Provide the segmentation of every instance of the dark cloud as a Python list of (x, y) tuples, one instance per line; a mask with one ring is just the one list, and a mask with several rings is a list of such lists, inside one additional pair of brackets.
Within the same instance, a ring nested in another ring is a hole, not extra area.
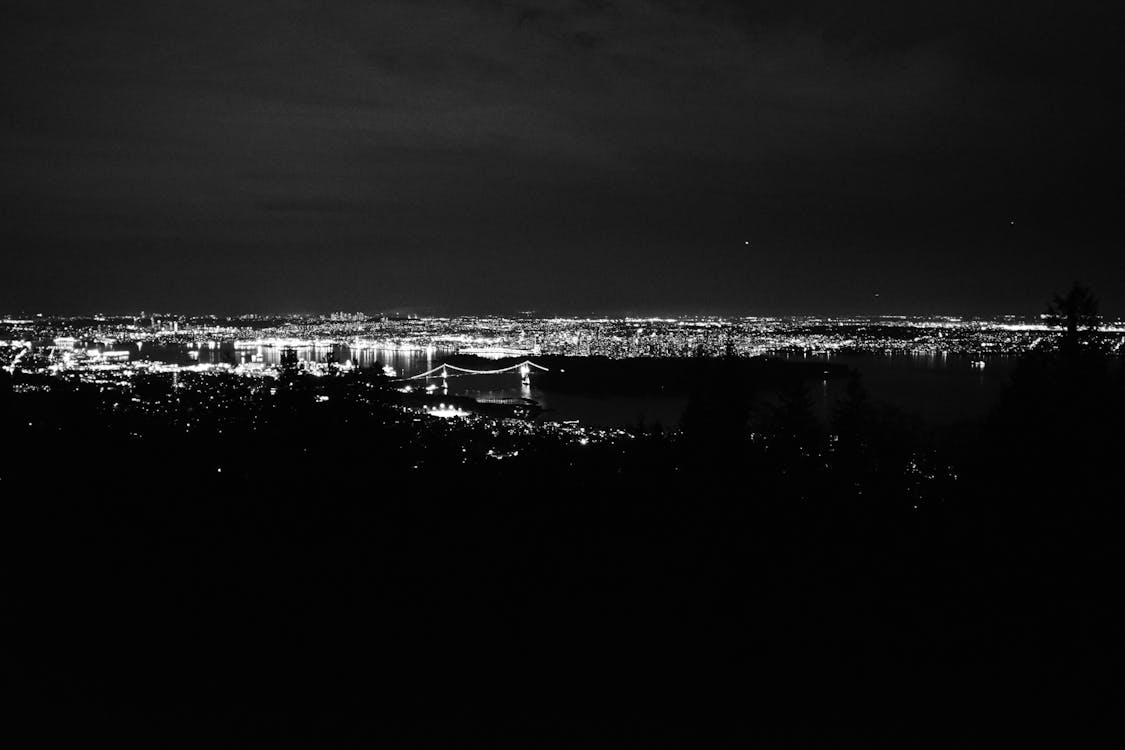
[[(748, 311), (857, 310), (879, 286), (884, 305), (908, 309), (1022, 310), (1077, 276), (1093, 280), (1112, 307), (1125, 298), (1116, 251), (1121, 157), (1116, 110), (1119, 19), (1109, 4), (552, 1), (337, 1), (312, 2), (5, 3), (2, 158), (10, 271), (0, 282), (0, 308), (66, 308), (80, 301), (104, 309), (211, 306), (217, 309), (364, 308), (409, 304), (462, 309), (515, 306), (568, 310), (705, 308)], [(154, 287), (161, 273), (182, 275), (200, 286)]]

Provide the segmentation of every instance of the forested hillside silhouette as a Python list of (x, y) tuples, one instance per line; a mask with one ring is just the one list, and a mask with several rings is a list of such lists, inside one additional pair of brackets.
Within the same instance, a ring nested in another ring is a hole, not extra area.
[[(753, 387), (729, 389), (722, 359), (694, 383), (680, 429), (585, 445), (558, 435), (417, 419), (400, 411), (383, 377), (367, 370), (314, 379), (292, 370), (278, 381), (150, 379), (130, 397), (82, 384), (0, 374), (0, 404), (7, 447), (0, 459), (0, 561), (9, 712), (45, 743), (68, 737), (113, 737), (116, 743), (417, 747), (484, 745), (648, 747), (837, 744), (848, 742), (982, 744), (1061, 726), (1071, 739), (1113, 717), (1120, 671), (1121, 459), (1125, 392), (1120, 360), (1089, 334), (1099, 325), (1092, 294), (1080, 287), (1052, 303), (1062, 333), (1024, 359), (994, 411), (980, 422), (942, 430), (874, 402), (855, 373), (828, 424), (814, 416), (804, 374), (770, 381), (771, 399), (756, 399)], [(169, 404), (160, 413), (136, 403)]]

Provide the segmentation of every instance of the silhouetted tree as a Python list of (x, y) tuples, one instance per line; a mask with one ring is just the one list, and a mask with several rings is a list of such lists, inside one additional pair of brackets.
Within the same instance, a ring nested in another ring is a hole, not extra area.
[(6, 418), (10, 406), (12, 395), (12, 378), (6, 369), (0, 368), (0, 418)]
[(724, 358), (729, 360), (737, 358), (737, 350), (735, 346), (733, 335), (733, 331), (728, 330), (725, 337), (724, 346)]
[(1064, 328), (1063, 347), (1073, 347), (1083, 339), (1085, 335), (1098, 330), (1101, 321), (1098, 302), (1088, 287), (1075, 282), (1065, 295), (1055, 294), (1053, 300), (1047, 307), (1049, 324)]
[(823, 430), (814, 411), (808, 388), (802, 378), (794, 377), (783, 384), (777, 393), (778, 401), (774, 406), (767, 408), (762, 420), (762, 432), (766, 436), (765, 453), (768, 462), (777, 473), (778, 484), (777, 497), (806, 500), (818, 494), (823, 476)]
[(1035, 506), (1046, 514), (1079, 513), (1113, 493), (1106, 468), (1121, 449), (1122, 389), (1112, 374), (1109, 356), (1103, 347), (1090, 345), (1088, 335), (1098, 327), (1097, 301), (1089, 289), (1077, 284), (1065, 295), (1056, 295), (1048, 309), (1053, 323), (1065, 327), (1060, 344), (1055, 350), (1032, 352), (1021, 359), (989, 423), (988, 450), (1007, 457), (999, 461), (1025, 465), (1028, 469), (1002, 478), (1012, 488), (1008, 494), (1026, 507)]
[(796, 447), (812, 450), (821, 436), (821, 428), (813, 409), (808, 387), (803, 380), (794, 379), (782, 387), (778, 394), (779, 402), (773, 410), (769, 421), (772, 433), (776, 439)]
[(873, 463), (869, 450), (874, 412), (858, 373), (853, 372), (848, 380), (844, 396), (835, 407), (830, 427), (835, 439), (832, 448), (834, 466), (843, 476), (850, 492), (862, 494), (865, 477), (871, 472)]
[(290, 347), (286, 347), (282, 349), (280, 356), (280, 379), (282, 383), (290, 383), (297, 377), (298, 371), (298, 354), (295, 348)]
[(724, 388), (720, 386), (724, 377), (729, 375), (729, 360), (714, 360), (714, 366), (698, 370), (689, 401), (681, 417), (681, 426), (685, 448), (697, 459), (706, 458), (708, 463), (719, 464), (726, 462), (730, 465), (744, 450), (749, 438), (749, 426), (751, 395), (747, 387)]
[(832, 428), (842, 446), (858, 446), (863, 439), (871, 418), (871, 405), (858, 373), (853, 372), (847, 382), (844, 398), (837, 404), (832, 417)]

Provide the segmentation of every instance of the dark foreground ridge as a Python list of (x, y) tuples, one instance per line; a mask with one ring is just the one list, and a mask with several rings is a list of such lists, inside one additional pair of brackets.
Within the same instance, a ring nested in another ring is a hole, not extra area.
[(789, 377), (769, 403), (718, 392), (711, 377), (694, 384), (681, 429), (586, 442), (510, 422), (421, 420), (399, 407), (393, 389), (369, 371), (255, 384), (231, 376), (146, 384), (133, 399), (102, 387), (0, 380), (5, 450), (0, 461), (0, 538), (8, 711), (46, 745), (66, 735), (132, 744), (444, 747), (469, 745), (652, 747), (839, 744), (854, 742), (983, 744), (1057, 730), (1071, 739), (1113, 718), (1121, 671), (1121, 458), (1125, 384), (1117, 360), (1084, 343), (1078, 326), (1053, 351), (1028, 356), (990, 418), (941, 433), (869, 403), (856, 380), (828, 426), (812, 417), (801, 377)]

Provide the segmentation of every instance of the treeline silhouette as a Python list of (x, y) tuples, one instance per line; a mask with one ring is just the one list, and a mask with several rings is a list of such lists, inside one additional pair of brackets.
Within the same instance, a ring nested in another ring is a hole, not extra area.
[(584, 445), (559, 435), (424, 420), (400, 412), (379, 374), (369, 371), (313, 379), (290, 370), (278, 382), (204, 376), (153, 377), (128, 390), (0, 375), (5, 450), (0, 461), (3, 621), (10, 716), (46, 743), (66, 737), (112, 737), (117, 744), (445, 747), (480, 743), (545, 747), (841, 744), (845, 742), (983, 744), (1060, 724), (1069, 739), (1114, 717), (1120, 671), (1121, 458), (1125, 387), (1119, 361), (1086, 333), (1097, 324), (1081, 294), (1056, 306), (1064, 332), (1056, 345), (1025, 358), (995, 411), (980, 422), (941, 432), (871, 401), (857, 376), (827, 425), (814, 415), (803, 375), (769, 383), (777, 397), (763, 402), (751, 387), (730, 390), (721, 359), (693, 387), (680, 431)]

